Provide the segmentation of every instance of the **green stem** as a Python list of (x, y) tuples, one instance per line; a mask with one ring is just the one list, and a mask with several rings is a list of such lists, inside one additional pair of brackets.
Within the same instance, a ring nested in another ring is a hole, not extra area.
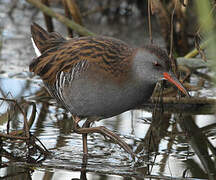
[(43, 12), (52, 17), (55, 18), (67, 26), (78, 32), (80, 35), (87, 36), (93, 36), (96, 34), (92, 32), (71, 20), (62, 15), (55, 12), (51, 9), (40, 2), (41, 1), (35, 0), (25, 0), (30, 3), (39, 9)]
[[(198, 53), (199, 55), (199, 52), (197, 48), (194, 49), (183, 57), (186, 58), (190, 58), (195, 57)], [(206, 48), (209, 43), (210, 40), (211, 39), (207, 40), (200, 44), (200, 49), (202, 50)]]

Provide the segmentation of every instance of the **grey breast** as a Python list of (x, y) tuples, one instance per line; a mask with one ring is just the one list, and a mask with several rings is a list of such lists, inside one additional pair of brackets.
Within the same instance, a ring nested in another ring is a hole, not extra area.
[(111, 78), (102, 75), (97, 71), (92, 72), (89, 66), (87, 71), (77, 73), (73, 72), (73, 78), (71, 78), (69, 74), (65, 76), (64, 85), (61, 96), (64, 102), (64, 104), (72, 114), (75, 114), (79, 116), (90, 117), (88, 116), (111, 117), (117, 115), (123, 112), (133, 108), (140, 104), (144, 101), (148, 99), (151, 94), (151, 92), (147, 94), (144, 92), (148, 91), (148, 92), (153, 90), (152, 87), (136, 80), (137, 79), (132, 77), (128, 79), (123, 83), (118, 84), (113, 82)]

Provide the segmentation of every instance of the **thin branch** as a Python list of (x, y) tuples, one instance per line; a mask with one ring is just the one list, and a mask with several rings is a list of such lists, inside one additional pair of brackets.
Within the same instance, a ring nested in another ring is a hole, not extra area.
[[(184, 58), (190, 58), (194, 57), (199, 54), (199, 50), (195, 48), (196, 49), (194, 49), (184, 56)], [(209, 43), (212, 39), (209, 39), (200, 44), (200, 46), (199, 46), (201, 50), (205, 49)]]
[(150, 43), (153, 44), (152, 31), (151, 18), (151, 0), (148, 0), (148, 21), (149, 33)]
[(174, 8), (172, 12), (170, 26), (170, 49), (169, 56), (172, 60), (173, 54), (173, 24), (174, 16), (177, 5), (177, 0), (176, 0)]
[(92, 32), (71, 20), (60, 14), (53, 11), (53, 10), (46, 6), (41, 3), (40, 1), (36, 0), (25, 0), (30, 3), (41, 10), (41, 11), (54, 18), (58, 20), (67, 26), (78, 32), (80, 35), (87, 36), (93, 36), (96, 34)]

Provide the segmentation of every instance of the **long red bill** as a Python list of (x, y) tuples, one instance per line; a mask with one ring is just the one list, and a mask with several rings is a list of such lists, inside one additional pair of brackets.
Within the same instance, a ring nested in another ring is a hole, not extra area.
[(173, 73), (170, 74), (166, 72), (163, 73), (164, 79), (165, 79), (172, 83), (173, 84), (181, 91), (187, 96), (190, 97), (189, 93), (188, 92), (184, 86), (182, 84), (175, 76)]

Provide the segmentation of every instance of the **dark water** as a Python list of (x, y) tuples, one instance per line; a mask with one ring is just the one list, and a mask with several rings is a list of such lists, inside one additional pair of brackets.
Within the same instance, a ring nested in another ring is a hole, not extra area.
[[(89, 155), (87, 163), (83, 158), (82, 149), (82, 140), (81, 135), (73, 133), (73, 126), (70, 114), (66, 113), (63, 109), (59, 107), (51, 100), (40, 98), (36, 94), (43, 93), (42, 89), (43, 85), (41, 81), (38, 77), (34, 77), (28, 71), (28, 66), (31, 60), (35, 55), (32, 48), (30, 38), (30, 24), (34, 21), (44, 26), (43, 15), (22, 1), (18, 3), (13, 12), (11, 18), (8, 14), (11, 5), (11, 1), (0, 1), (0, 39), (2, 46), (0, 53), (0, 97), (15, 98), (21, 104), (24, 100), (35, 102), (37, 107), (36, 118), (31, 129), (31, 134), (38, 138), (51, 153), (47, 156), (28, 147), (26, 143), (21, 143), (18, 141), (2, 141), (1, 146), (1, 160), (0, 177), (7, 179), (71, 179), (75, 178), (90, 179), (105, 179), (109, 180), (120, 179), (181, 179), (184, 177), (190, 177), (193, 179), (206, 179), (214, 177), (215, 161), (216, 132), (215, 119), (214, 115), (203, 115), (198, 112), (195, 115), (156, 113), (152, 121), (152, 113), (144, 110), (136, 110), (127, 112), (115, 117), (96, 122), (93, 126), (105, 126), (119, 135), (130, 145), (140, 158), (140, 163), (135, 163), (127, 153), (117, 145), (110, 142), (111, 141), (98, 134), (90, 134), (88, 140)], [(87, 18), (85, 23), (86, 27), (99, 34), (107, 35), (117, 37), (135, 46), (140, 46), (149, 42), (148, 37), (146, 20), (141, 20), (136, 9), (134, 14), (128, 21), (124, 20), (110, 23), (106, 18), (96, 14)], [(13, 106), (14, 103), (4, 101), (0, 101), (0, 132), (6, 133), (8, 116), (7, 111), (11, 118), (10, 129), (14, 130), (23, 128), (23, 117), (19, 110)], [(215, 97), (215, 91), (207, 82), (204, 88), (198, 92), (191, 92), (195, 96), (202, 96)], [(157, 44), (164, 46), (162, 38), (161, 38), (156, 26), (153, 30), (153, 36)], [(58, 23), (56, 23), (57, 31), (65, 34), (66, 30)], [(25, 107), (27, 112), (27, 116), (29, 119), (32, 109), (30, 105)], [(199, 80), (196, 77), (192, 77), (192, 84)]]

